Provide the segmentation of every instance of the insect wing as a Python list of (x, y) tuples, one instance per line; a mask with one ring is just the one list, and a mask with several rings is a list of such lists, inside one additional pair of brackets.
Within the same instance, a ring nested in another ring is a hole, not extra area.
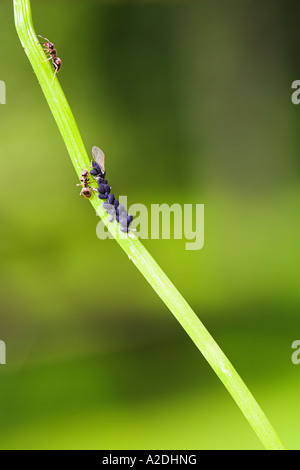
[(99, 148), (95, 146), (92, 148), (92, 152), (93, 158), (100, 167), (101, 170), (104, 174), (105, 170), (105, 156), (102, 150)]

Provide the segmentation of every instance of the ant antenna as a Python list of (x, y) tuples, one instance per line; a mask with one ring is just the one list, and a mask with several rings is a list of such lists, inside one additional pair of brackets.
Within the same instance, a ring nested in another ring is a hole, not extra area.
[(50, 42), (47, 38), (42, 36), (43, 35), (37, 35), (37, 36), (42, 38), (48, 42)]

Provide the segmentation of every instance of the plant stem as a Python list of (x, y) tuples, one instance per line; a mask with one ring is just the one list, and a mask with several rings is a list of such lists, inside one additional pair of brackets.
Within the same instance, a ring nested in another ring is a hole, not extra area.
[[(270, 423), (250, 392), (232, 365), (186, 301), (137, 238), (126, 234), (121, 234), (117, 222), (109, 223), (107, 214), (102, 207), (102, 203), (94, 195), (90, 200), (94, 208), (110, 232), (128, 256), (176, 318), (216, 373), (240, 408), (244, 415), (263, 444), (268, 449), (285, 449)], [(18, 35), (42, 89), (64, 141), (75, 169), (79, 177), (82, 169), (89, 167), (90, 162), (78, 128), (73, 115), (57, 78), (56, 77), (52, 86), (53, 69), (49, 61), (44, 63), (45, 55), (34, 31), (31, 15), (30, 0), (14, 0), (14, 6), (15, 22)]]

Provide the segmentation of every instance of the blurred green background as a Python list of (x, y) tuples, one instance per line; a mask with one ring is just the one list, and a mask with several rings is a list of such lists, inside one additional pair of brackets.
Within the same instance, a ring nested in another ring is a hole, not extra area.
[[(59, 78), (74, 113), (87, 148), (98, 145), (106, 152), (109, 179), (116, 194), (127, 194), (129, 203), (205, 203), (205, 245), (201, 251), (185, 251), (185, 241), (145, 240), (144, 244), (200, 317), (239, 372), (288, 448), (300, 449), (300, 390), (299, 367), (291, 363), (292, 342), (299, 337), (299, 164), (300, 108), (291, 103), (291, 83), (300, 77), (299, 1), (273, 1), (121, 2), (31, 1), (35, 31), (53, 40), (64, 63)], [(77, 179), (62, 140), (14, 29), (12, 1), (0, 2), (1, 57), (1, 78), (7, 86), (7, 104), (0, 106), (1, 131), (0, 146), (1, 159), (0, 212), (1, 228), (0, 339), (7, 343), (7, 366), (0, 366), (0, 449), (259, 449), (263, 448), (226, 390), (174, 318), (114, 241), (99, 241), (96, 236), (97, 219), (89, 203), (78, 196)]]

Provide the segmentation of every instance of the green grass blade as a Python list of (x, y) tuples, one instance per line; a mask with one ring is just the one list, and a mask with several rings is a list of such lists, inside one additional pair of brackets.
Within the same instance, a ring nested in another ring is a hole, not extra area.
[[(133, 234), (132, 238), (126, 234), (121, 234), (117, 222), (109, 223), (107, 213), (103, 210), (101, 202), (94, 195), (90, 201), (105, 225), (122, 248), (185, 330), (206, 359), (240, 408), (244, 415), (263, 444), (268, 449), (284, 449), (283, 445), (267, 418), (242, 380), (227, 358), (191, 308), (182, 296), (141, 243)], [(18, 35), (42, 89), (64, 141), (75, 169), (80, 178), (81, 169), (89, 167), (90, 161), (73, 115), (57, 78), (52, 85), (53, 69), (49, 62), (44, 62), (45, 56), (34, 31), (31, 15), (30, 0), (14, 0), (14, 6), (15, 22)]]

